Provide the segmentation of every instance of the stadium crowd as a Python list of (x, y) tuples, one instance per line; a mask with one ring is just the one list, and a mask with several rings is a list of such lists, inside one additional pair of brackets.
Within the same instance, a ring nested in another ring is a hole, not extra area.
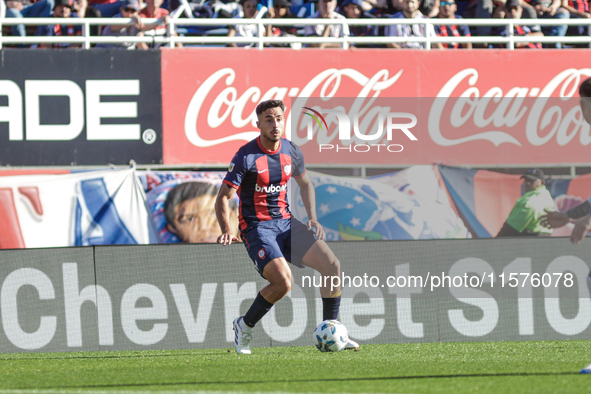
[[(163, 35), (167, 33), (166, 24), (171, 13), (180, 13), (180, 17), (188, 17), (189, 8), (193, 18), (275, 18), (367, 19), (367, 25), (334, 25), (268, 26), (263, 33), (267, 36), (369, 37), (374, 36), (418, 37), (433, 36), (508, 36), (507, 28), (498, 26), (439, 25), (428, 29), (422, 24), (404, 25), (373, 26), (371, 22), (376, 18), (412, 19), (435, 18), (457, 19), (466, 18), (556, 19), (591, 18), (589, 0), (313, 0), (200, 0), (186, 3), (182, 0), (6, 0), (6, 17), (54, 17), (76, 18), (82, 15), (86, 17), (117, 17), (131, 18), (132, 23), (125, 25), (96, 26), (90, 35), (124, 36)], [(515, 24), (514, 36), (532, 36), (532, 42), (515, 44), (515, 48), (570, 47), (561, 43), (540, 45), (534, 38), (538, 36), (573, 36), (588, 35), (589, 26), (528, 26)], [(257, 37), (257, 25), (232, 24), (230, 20), (227, 27), (188, 26), (179, 28), (172, 34), (193, 35), (221, 35), (245, 37)], [(67, 25), (32, 26), (18, 25), (4, 28), (4, 35), (73, 36), (82, 34), (82, 25)], [(356, 44), (357, 47), (421, 48), (426, 44), (414, 42), (382, 44)], [(441, 49), (482, 47), (487, 48), (504, 47), (500, 44), (452, 44), (433, 43), (432, 47)], [(159, 44), (131, 43), (99, 44), (96, 47), (116, 47), (124, 49), (140, 49), (157, 48)], [(76, 47), (72, 43), (30, 45), (30, 47)], [(323, 43), (309, 46), (328, 47), (341, 44)], [(158, 18), (155, 23), (145, 24), (143, 18)], [(231, 44), (228, 46), (247, 46), (250, 44)]]

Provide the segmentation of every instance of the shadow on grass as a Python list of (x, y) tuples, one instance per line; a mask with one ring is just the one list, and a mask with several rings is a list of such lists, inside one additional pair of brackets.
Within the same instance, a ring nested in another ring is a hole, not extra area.
[(40, 360), (66, 360), (89, 359), (95, 359), (140, 358), (169, 357), (185, 357), (189, 356), (193, 357), (198, 356), (198, 357), (213, 356), (225, 356), (230, 352), (225, 351), (223, 352), (201, 353), (198, 354), (192, 353), (157, 354), (117, 355), (118, 354), (108, 355), (102, 353), (99, 355), (76, 355), (58, 356), (42, 357), (44, 356), (32, 357), (28, 353), (26, 357), (0, 357), (0, 363), (4, 361), (17, 361)]
[(394, 376), (384, 377), (335, 378), (319, 379), (269, 380), (237, 381), (209, 381), (175, 382), (145, 383), (123, 384), (86, 385), (72, 386), (43, 387), (45, 389), (80, 389), (103, 388), (142, 387), (201, 385), (214, 385), (218, 384), (222, 385), (235, 384), (258, 384), (281, 383), (333, 382), (378, 381), (417, 379), (477, 378), (482, 377), (517, 377), (540, 376), (558, 376), (579, 375), (578, 371), (574, 372), (550, 372), (528, 373), (495, 373), (443, 375)]

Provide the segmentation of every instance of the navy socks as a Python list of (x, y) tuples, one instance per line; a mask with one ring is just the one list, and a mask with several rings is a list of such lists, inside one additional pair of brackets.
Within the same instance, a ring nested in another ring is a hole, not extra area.
[(273, 306), (273, 304), (267, 301), (259, 292), (253, 303), (245, 315), (243, 319), (245, 324), (250, 327), (254, 327), (269, 311)]
[(323, 306), (323, 320), (336, 320), (338, 316), (341, 300), (341, 296), (336, 297), (328, 298), (322, 298)]

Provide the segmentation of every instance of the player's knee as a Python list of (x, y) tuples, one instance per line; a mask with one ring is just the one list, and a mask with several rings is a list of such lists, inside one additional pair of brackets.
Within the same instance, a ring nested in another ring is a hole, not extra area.
[(328, 268), (330, 275), (335, 276), (340, 276), (340, 261), (333, 255), (328, 264)]
[(274, 278), (270, 280), (273, 290), (276, 296), (280, 298), (284, 297), (292, 288), (292, 280), (291, 275), (285, 273)]
[(284, 296), (291, 291), (292, 286), (292, 282), (291, 277), (289, 278), (285, 278), (285, 280), (281, 282), (280, 286), (281, 292), (282, 292)]

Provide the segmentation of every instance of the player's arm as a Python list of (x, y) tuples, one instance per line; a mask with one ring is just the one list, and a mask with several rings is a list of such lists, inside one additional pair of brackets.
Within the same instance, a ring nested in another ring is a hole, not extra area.
[(573, 208), (566, 212), (567, 216), (572, 219), (578, 219), (583, 217), (591, 213), (591, 204), (588, 199), (586, 201)]
[(563, 226), (574, 220), (569, 217), (568, 212), (553, 211), (549, 211), (545, 208), (545, 214), (540, 217), (540, 225), (547, 228), (558, 228)]
[(221, 186), (215, 202), (215, 209), (216, 215), (222, 234), (218, 239), (217, 242), (224, 245), (228, 245), (239, 240), (232, 234), (229, 217), (230, 215), (230, 210), (229, 203), (237, 190), (224, 183)]
[(307, 173), (304, 173), (304, 175), (300, 177), (294, 177), (297, 183), (300, 188), (300, 192), (304, 206), (308, 215), (308, 219), (307, 226), (309, 231), (314, 226), (316, 236), (320, 239), (325, 239), (325, 234), (324, 230), (317, 219), (316, 207), (315, 192), (314, 186)]
[(575, 222), (575, 226), (571, 235), (570, 240), (573, 244), (579, 244), (584, 238), (587, 232), (591, 230), (591, 215), (587, 215), (580, 219)]
[(577, 219), (582, 218), (591, 213), (591, 204), (588, 200), (571, 209), (566, 212), (553, 212), (546, 210), (546, 214), (541, 217), (541, 225), (548, 228), (558, 228), (563, 226), (569, 223), (573, 223)]

